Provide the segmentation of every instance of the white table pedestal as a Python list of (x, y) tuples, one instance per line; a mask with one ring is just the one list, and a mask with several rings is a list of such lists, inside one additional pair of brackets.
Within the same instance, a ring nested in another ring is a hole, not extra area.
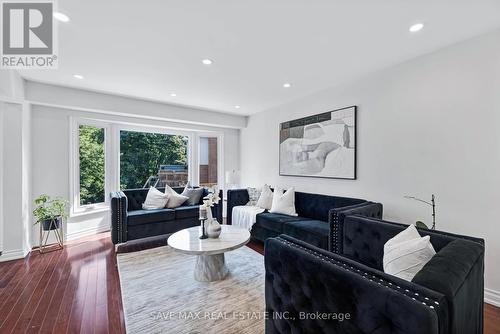
[(194, 273), (194, 278), (198, 281), (205, 282), (209, 282), (221, 280), (225, 278), (229, 272), (229, 271), (225, 264), (225, 259), (224, 252), (220, 254), (208, 255), (198, 255), (196, 261)]

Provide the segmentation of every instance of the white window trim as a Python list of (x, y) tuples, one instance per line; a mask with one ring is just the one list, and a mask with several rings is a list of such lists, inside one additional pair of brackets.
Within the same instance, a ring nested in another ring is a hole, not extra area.
[[(109, 195), (111, 187), (110, 181), (111, 179), (109, 174), (110, 166), (112, 166), (111, 157), (112, 148), (111, 144), (111, 124), (108, 122), (92, 119), (72, 117), (70, 119), (70, 206), (70, 217), (75, 217), (90, 213), (94, 213), (109, 210)], [(79, 149), (79, 125), (86, 125), (100, 127), (104, 128), (105, 132), (104, 150), (105, 158), (105, 178), (104, 201), (105, 202), (87, 205), (80, 205), (80, 172)]]

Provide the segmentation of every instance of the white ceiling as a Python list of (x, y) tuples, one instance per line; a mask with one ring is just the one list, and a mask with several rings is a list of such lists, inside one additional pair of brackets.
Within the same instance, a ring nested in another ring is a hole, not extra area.
[[(95, 90), (227, 112), (249, 115), (343, 82), (500, 27), (500, 0), (232, 0), (151, 0), (147, 1), (127, 0), (59, 0), (59, 9), (70, 17), (70, 23), (59, 23), (59, 70), (27, 70), (21, 73), (26, 79)], [(415, 35), (408, 32), (409, 25), (422, 21), (426, 27)], [(200, 63), (203, 58), (213, 59), (213, 65), (207, 66)], [(73, 74), (82, 74), (86, 79), (80, 80), (73, 78)], [(286, 89), (281, 85), (289, 81), (293, 87)], [(178, 96), (170, 97), (171, 92), (175, 92)], [(233, 105), (242, 105), (236, 110)]]

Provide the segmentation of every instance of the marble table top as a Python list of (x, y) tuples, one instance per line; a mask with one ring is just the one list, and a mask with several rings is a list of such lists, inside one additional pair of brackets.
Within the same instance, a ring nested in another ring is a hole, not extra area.
[(246, 229), (230, 225), (221, 225), (222, 230), (219, 238), (215, 239), (199, 239), (201, 232), (201, 227), (198, 226), (184, 229), (173, 234), (168, 238), (168, 245), (178, 251), (182, 253), (194, 255), (208, 255), (219, 254), (236, 249), (246, 244), (250, 239), (250, 232)]

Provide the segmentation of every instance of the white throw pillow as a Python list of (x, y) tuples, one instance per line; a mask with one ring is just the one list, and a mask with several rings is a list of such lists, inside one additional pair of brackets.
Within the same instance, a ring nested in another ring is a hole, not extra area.
[(399, 233), (395, 236), (386, 242), (384, 246), (384, 253), (386, 253), (388, 248), (396, 244), (411, 240), (416, 239), (421, 237), (415, 226), (416, 225), (409, 225), (406, 229)]
[(190, 185), (189, 181), (188, 183), (181, 194), (183, 196), (188, 197), (188, 199), (186, 202), (187, 205), (198, 205), (203, 194), (204, 188), (198, 187), (200, 188), (194, 188)]
[(189, 199), (187, 198), (189, 197), (179, 194), (169, 186), (167, 184), (165, 187), (165, 194), (168, 195), (168, 202), (166, 203), (166, 207), (169, 208), (176, 208), (180, 206)]
[(393, 238), (387, 241), (384, 247), (383, 265), (385, 273), (410, 281), (436, 253), (430, 241), (430, 236), (421, 237), (414, 225), (410, 225), (408, 228), (401, 232)]
[(161, 209), (165, 207), (169, 198), (168, 195), (163, 193), (157, 189), (153, 187), (150, 187), (146, 197), (145, 201), (142, 205), (143, 210)]
[(283, 193), (282, 189), (276, 187), (274, 194), (272, 202), (272, 207), (270, 210), (271, 213), (279, 213), (293, 216), (297, 216), (295, 208), (295, 191), (293, 187)]
[(250, 206), (256, 206), (261, 194), (261, 190), (260, 190), (256, 188), (249, 187), (247, 189), (249, 197), (249, 202), (245, 205)]
[(272, 206), (273, 196), (273, 191), (271, 190), (269, 185), (265, 184), (262, 189), (262, 191), (256, 205), (259, 207), (264, 208), (262, 209), (270, 210)]

